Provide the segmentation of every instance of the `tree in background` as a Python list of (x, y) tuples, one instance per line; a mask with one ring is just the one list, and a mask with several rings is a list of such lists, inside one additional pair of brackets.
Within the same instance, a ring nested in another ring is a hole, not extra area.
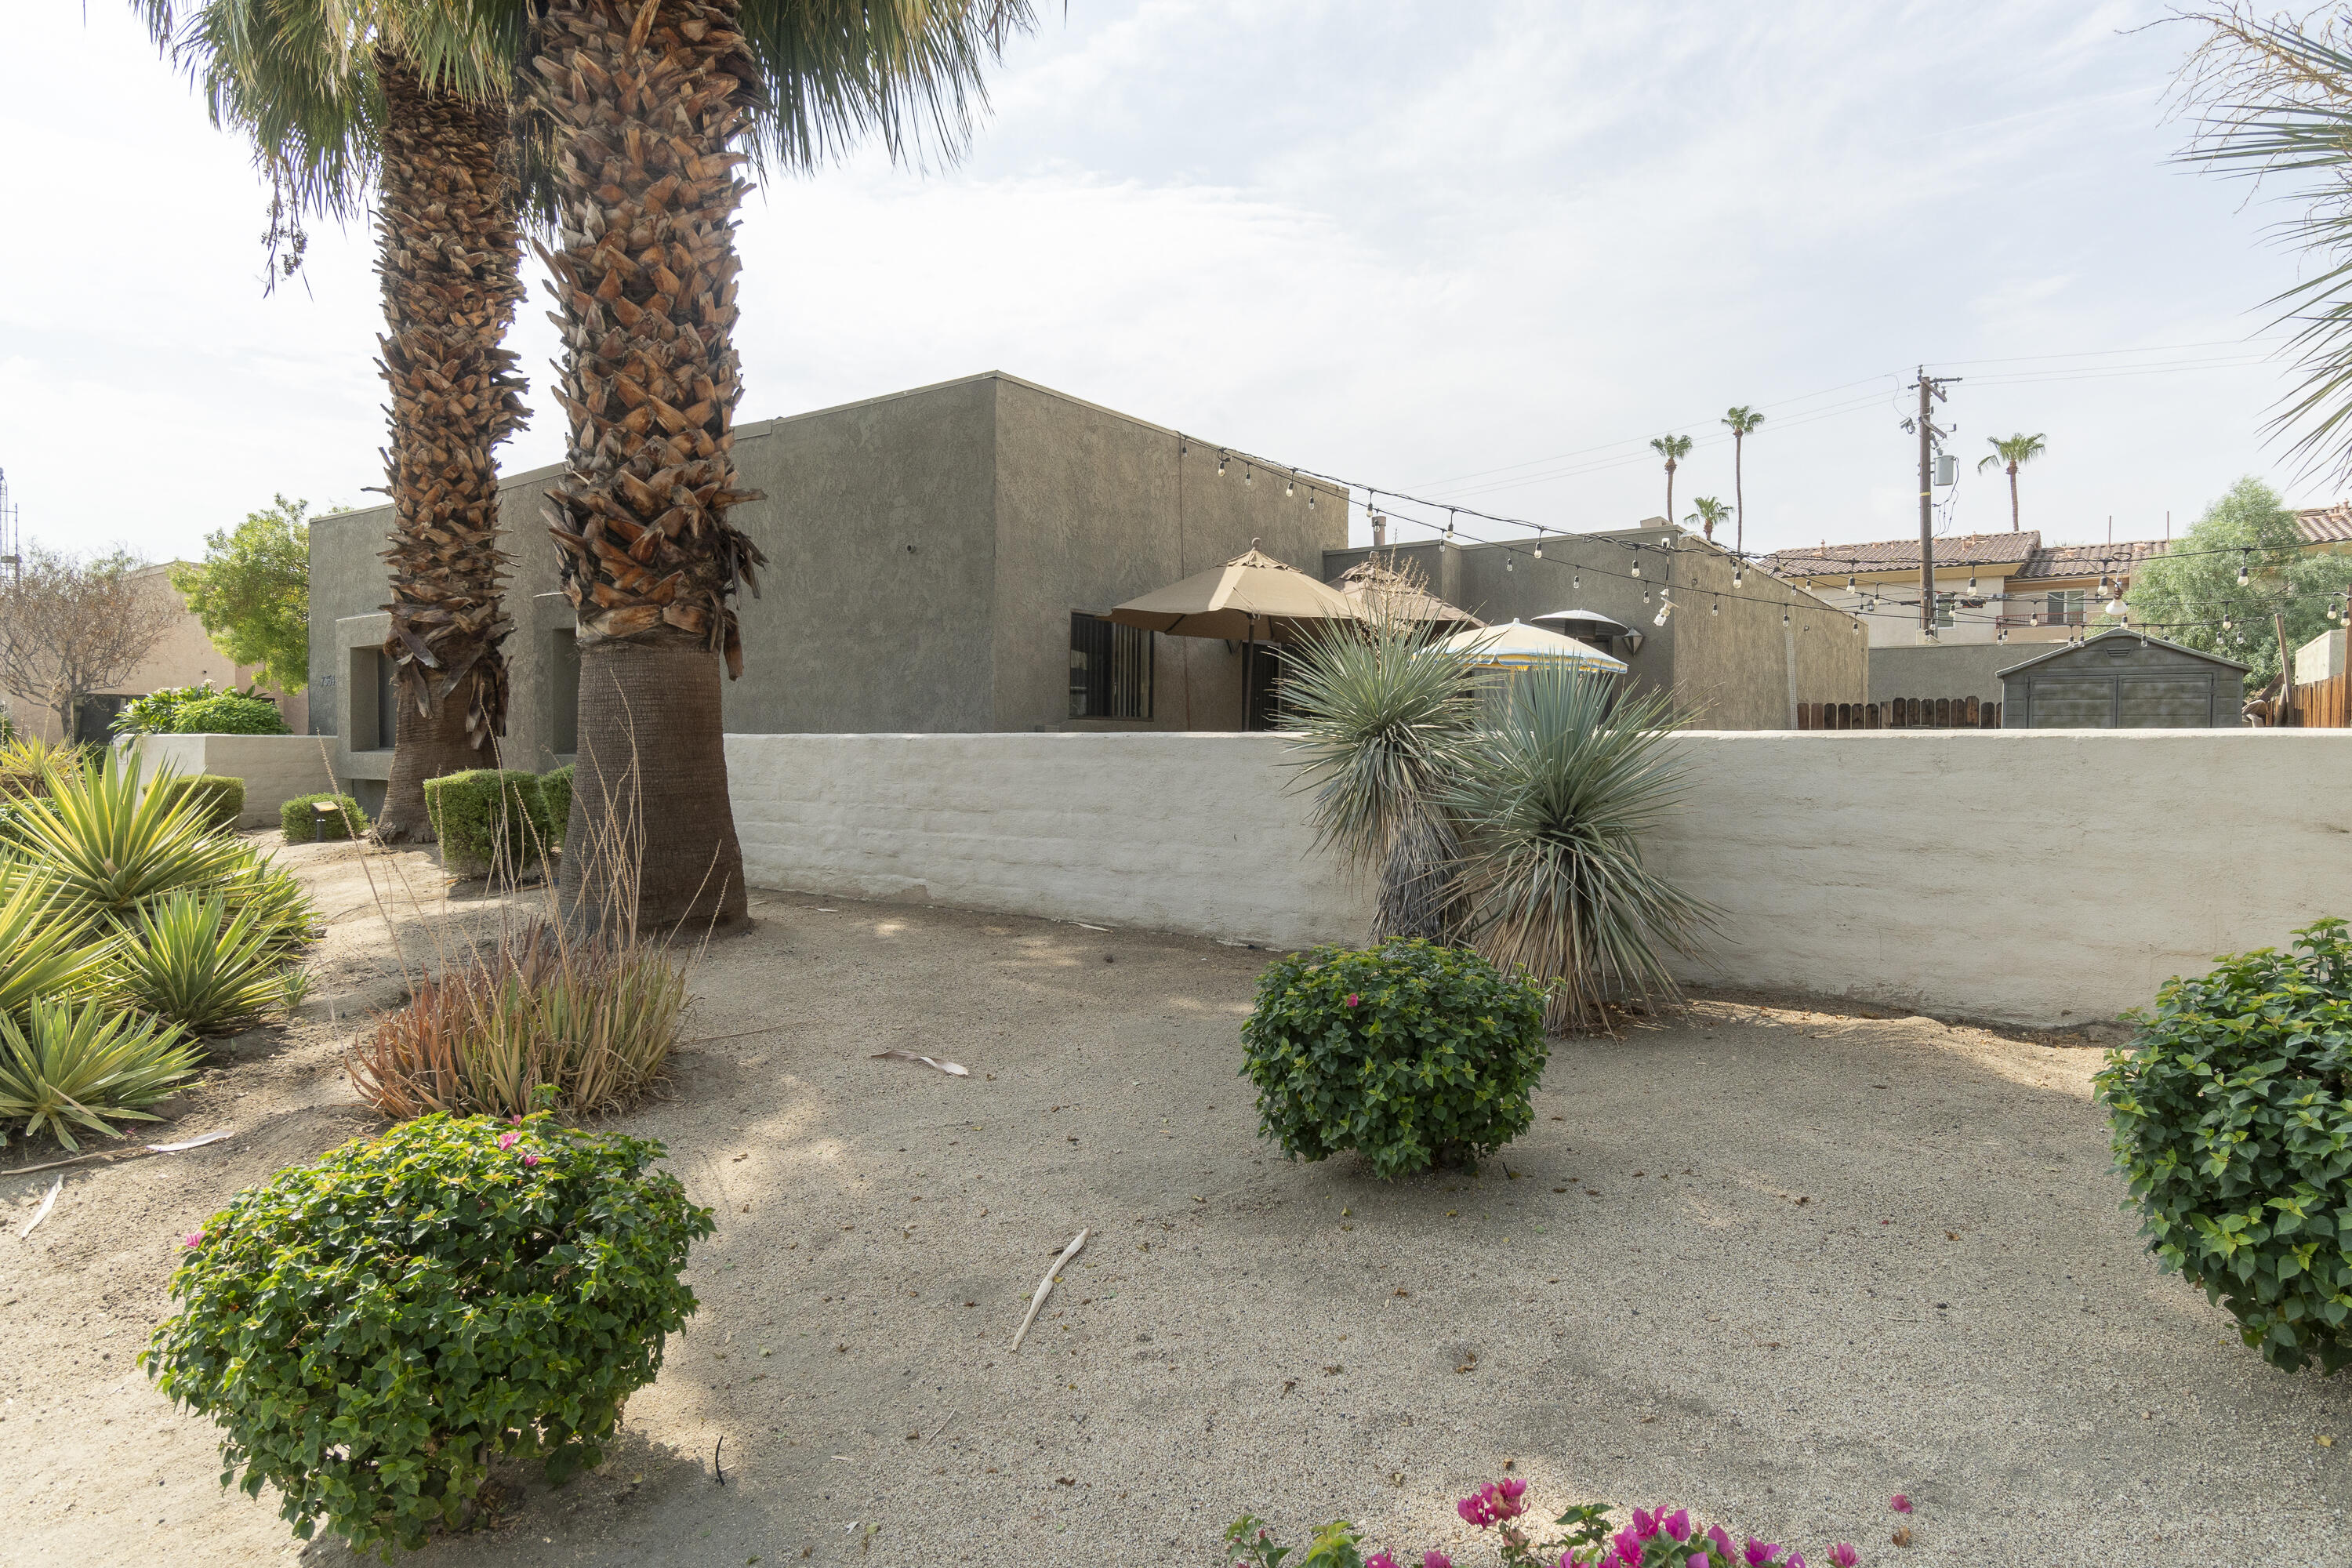
[(2274, 434), (2295, 433), (2289, 450), (2311, 470), (2352, 478), (2352, 204), (2347, 200), (2352, 172), (2352, 16), (2340, 5), (2314, 9), (2302, 20), (2284, 13), (2267, 16), (2240, 0), (2175, 15), (2203, 34), (2175, 85), (2195, 128), (2180, 159), (2230, 174), (2284, 183), (2284, 197), (2304, 210), (2279, 228), (2284, 240), (2309, 255), (2305, 279), (2266, 302), (2282, 312), (2273, 325), (2289, 328), (2305, 381), (2272, 421)]
[(516, 71), (528, 48), (527, 10), (506, 0), (131, 0), (154, 36), (199, 82), (215, 124), (245, 134), (272, 190), (271, 239), (300, 254), (300, 218), (314, 212), (343, 219), (373, 210), (385, 324), (377, 360), (390, 395), (386, 492), (391, 500), (389, 637), (383, 646), (397, 684), (395, 748), (378, 834), (391, 842), (432, 836), (422, 788), (426, 779), (494, 763), (490, 742), (505, 730), (508, 679), (501, 646), (512, 625), (504, 611), (495, 450), (527, 416), (515, 355), (501, 345), (519, 300), (522, 214), (548, 190), (543, 124), (514, 109)]
[(1767, 416), (1745, 405), (1729, 408), (1722, 423), (1732, 431), (1735, 451), (1735, 553), (1744, 553), (1744, 480), (1742, 463), (1745, 437), (1755, 431)]
[(1673, 516), (1674, 477), (1680, 460), (1688, 455), (1693, 444), (1690, 436), (1669, 435), (1651, 439), (1650, 446), (1663, 457), (1666, 484), (1664, 518), (1670, 521)]
[(560, 886), (568, 914), (585, 923), (632, 916), (651, 926), (740, 921), (747, 909), (740, 853), (729, 803), (719, 674), (739, 675), (744, 658), (734, 602), (763, 559), (757, 544), (728, 521), (730, 506), (751, 498), (732, 465), (732, 412), (740, 395), (734, 216), (749, 188), (739, 166), (751, 159), (806, 170), (877, 137), (892, 156), (912, 155), (932, 130), (943, 154), (961, 150), (986, 65), (1031, 17), (1027, 0), (548, 0), (539, 19), (538, 99), (557, 128), (561, 242), (549, 258), (565, 349), (554, 394), (570, 418), (564, 472), (547, 492), (548, 520), (579, 622), (578, 760)]
[[(2282, 656), (2274, 616), (2283, 616), (2290, 650), (2335, 626), (2326, 613), (2331, 597), (2352, 588), (2352, 559), (2307, 547), (2293, 511), (2265, 485), (2252, 477), (2241, 479), (2164, 553), (2141, 563), (2134, 571), (2126, 602), (2130, 626), (2161, 637), (2248, 664), (2249, 694), (2277, 679)], [(2116, 618), (2101, 616), (2098, 625), (2116, 625)]]
[(1695, 512), (1685, 520), (1685, 523), (1696, 523), (1701, 526), (1705, 537), (1711, 541), (1717, 526), (1731, 515), (1732, 510), (1716, 498), (1701, 497), (1694, 500)]
[(289, 692), (303, 689), (308, 680), (309, 623), (307, 500), (289, 500), (280, 494), (268, 509), (251, 512), (236, 527), (206, 534), (205, 560), (198, 565), (175, 569), (170, 578), (216, 647), (237, 665), (260, 666), (263, 679)]
[(2046, 450), (2043, 434), (2017, 434), (2006, 438), (1987, 437), (1994, 452), (1979, 460), (1979, 470), (2004, 464), (2012, 500), (2012, 532), (2021, 530), (2018, 475), (2021, 467), (2044, 454)]
[(182, 608), (160, 579), (137, 576), (143, 563), (121, 550), (86, 560), (34, 545), (26, 548), (20, 574), (0, 574), (0, 689), (47, 706), (58, 715), (63, 739), (102, 740), (104, 736), (76, 736), (76, 717), (84, 698), (120, 687), (166, 636)]

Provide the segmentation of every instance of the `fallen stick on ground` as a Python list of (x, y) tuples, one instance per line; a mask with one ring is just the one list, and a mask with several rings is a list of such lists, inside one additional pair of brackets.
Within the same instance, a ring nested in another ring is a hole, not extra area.
[(1011, 1353), (1017, 1353), (1023, 1341), (1045, 1300), (1059, 1272), (1082, 1247), (1089, 1233), (1083, 1228), (1071, 1241), (1046, 1272), (1034, 1291), (1028, 1311), (1013, 1342)]
[(11, 1177), (53, 1170), (95, 1161), (116, 1163), (142, 1158), (149, 1152), (176, 1152), (205, 1145), (233, 1136), (233, 1130), (223, 1130), (195, 1139), (171, 1144), (149, 1144), (139, 1150), (94, 1152), (56, 1161), (0, 1172), (0, 1176)]
[(968, 1069), (960, 1064), (938, 1059), (900, 1049), (895, 1048), (872, 1054), (872, 1059), (890, 1059), (902, 1060), (927, 1065), (951, 1076), (969, 1077)]
[(50, 1213), (61, 1191), (62, 1180), (61, 1176), (54, 1179), (51, 1187), (34, 1215), (20, 1229), (18, 1233), (20, 1239), (26, 1238)]

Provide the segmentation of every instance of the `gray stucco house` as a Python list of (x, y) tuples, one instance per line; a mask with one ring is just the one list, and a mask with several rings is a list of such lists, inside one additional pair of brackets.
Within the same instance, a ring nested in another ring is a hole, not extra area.
[[(998, 372), (737, 428), (736, 457), (745, 485), (765, 494), (730, 513), (767, 555), (757, 596), (740, 605), (746, 671), (724, 689), (724, 722), (730, 732), (1004, 731), (1044, 729), (1229, 730), (1242, 728), (1240, 650), (1221, 641), (1134, 633), (1097, 618), (1113, 606), (1256, 547), (1308, 573), (1347, 538), (1347, 496), (1326, 482), (1258, 465), (1220, 474), (1218, 447)], [(334, 737), (335, 769), (373, 808), (391, 769), (383, 546), (393, 515), (387, 505), (318, 519), (311, 531), (311, 732)], [(511, 688), (505, 763), (541, 771), (571, 759), (577, 694), (575, 622), (541, 516), (542, 493), (561, 470), (549, 466), (502, 481), (499, 521), (513, 564), (508, 595)]]

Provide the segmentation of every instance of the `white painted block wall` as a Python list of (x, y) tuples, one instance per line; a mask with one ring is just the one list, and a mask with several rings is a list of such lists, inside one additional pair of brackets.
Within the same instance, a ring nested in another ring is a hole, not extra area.
[[(1692, 982), (1843, 997), (1944, 1014), (2048, 1026), (2091, 1021), (2146, 1002), (2167, 975), (2205, 969), (2216, 953), (2285, 942), (2293, 927), (2352, 909), (2352, 731), (1692, 731), (1673, 742), (1692, 765), (1684, 809), (1647, 848), (1655, 866), (1725, 912), (1717, 944), (1684, 967)], [(896, 898), (1286, 945), (1363, 938), (1370, 900), (1314, 843), (1278, 735), (1048, 734), (729, 736), (731, 799), (752, 885), (872, 898)], [(1989, 863), (2030, 869), (2026, 877), (1988, 877)]]
[(121, 743), (138, 758), (142, 778), (165, 766), (183, 775), (208, 773), (238, 777), (246, 783), (245, 806), (238, 826), (246, 827), (277, 824), (280, 807), (287, 800), (334, 789), (330, 759), (320, 737), (292, 735), (175, 734), (138, 736)]

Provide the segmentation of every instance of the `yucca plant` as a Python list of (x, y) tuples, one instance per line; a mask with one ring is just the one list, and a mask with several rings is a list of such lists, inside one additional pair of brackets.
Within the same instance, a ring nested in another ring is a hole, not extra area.
[(122, 946), (110, 967), (112, 982), (125, 1002), (139, 1010), (201, 1037), (230, 1034), (284, 1006), (287, 994), (266, 914), (250, 907), (232, 914), (222, 895), (172, 894), (141, 911), (136, 931)]
[(57, 770), (79, 768), (81, 764), (79, 749), (69, 743), (47, 742), (37, 737), (11, 737), (0, 749), (0, 799), (16, 799), (47, 794), (48, 777)]
[(542, 1107), (542, 1088), (567, 1114), (583, 1115), (629, 1103), (655, 1084), (683, 1027), (688, 1004), (686, 975), (659, 943), (623, 937), (576, 938), (555, 927), (535, 925), (510, 936), (488, 954), (461, 958), (438, 977), (421, 984), (409, 1005), (384, 1017), (349, 1058), (352, 1080), (362, 1098), (388, 1116), (404, 1118), (438, 1110), (517, 1114)]
[(78, 1150), (73, 1127), (111, 1137), (117, 1130), (107, 1120), (160, 1121), (143, 1109), (167, 1097), (198, 1068), (197, 1055), (173, 1026), (128, 1012), (102, 999), (76, 1004), (51, 997), (32, 1002), (23, 1021), (0, 1013), (0, 1121), (23, 1121), (27, 1136), (47, 1127), (68, 1150)]
[(1440, 627), (1377, 615), (1368, 625), (1337, 626), (1293, 649), (1284, 688), (1285, 714), (1297, 735), (1293, 763), (1313, 797), (1312, 817), (1319, 845), (1336, 849), (1359, 873), (1378, 878), (1372, 942), (1405, 936), (1450, 942), (1459, 917), (1453, 877), (1460, 847), (1444, 797), (1462, 767), (1478, 710), (1468, 656), (1440, 646)]
[(1717, 910), (1666, 883), (1643, 863), (1639, 839), (1673, 812), (1685, 770), (1666, 743), (1680, 723), (1664, 692), (1624, 700), (1609, 676), (1571, 666), (1532, 668), (1488, 689), (1486, 717), (1466, 750), (1465, 768), (1444, 796), (1465, 842), (1460, 889), (1471, 910), (1466, 935), (1503, 971), (1522, 970), (1549, 987), (1545, 1026), (1551, 1032), (1608, 1028), (1607, 1002), (1678, 998), (1666, 953), (1690, 953), (1717, 921)]
[(283, 956), (320, 933), (317, 911), (297, 878), (289, 870), (247, 847), (242, 862), (211, 886), (223, 898), (232, 917), (250, 917), (275, 956)]
[(56, 889), (36, 865), (0, 858), (0, 1014), (22, 1017), (36, 997), (80, 995), (89, 990), (114, 945), (113, 938), (94, 931), (94, 919), (87, 914), (59, 913)]
[(203, 803), (184, 792), (142, 786), (137, 769), (110, 752), (86, 766), (51, 769), (47, 796), (25, 801), (14, 826), (23, 853), (47, 868), (60, 892), (60, 910), (98, 916), (125, 929), (135, 923), (142, 904), (176, 890), (209, 887), (231, 876), (255, 858), (250, 848), (234, 837), (215, 834), (205, 826)]

